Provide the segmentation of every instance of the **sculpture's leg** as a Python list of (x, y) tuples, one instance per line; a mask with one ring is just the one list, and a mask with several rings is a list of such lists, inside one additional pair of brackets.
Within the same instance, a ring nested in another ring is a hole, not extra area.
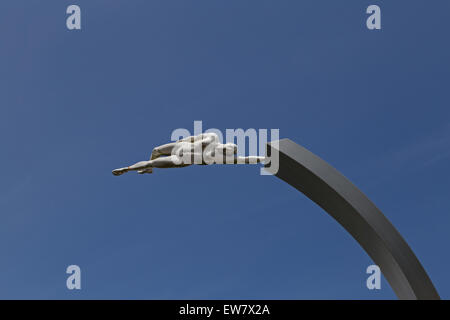
[(148, 168), (143, 170), (138, 170), (139, 175), (140, 174), (144, 174), (146, 173), (150, 174), (153, 173), (153, 169), (152, 168)]
[(176, 143), (174, 141), (173, 143), (165, 144), (154, 148), (151, 155), (150, 160), (153, 160), (158, 158), (161, 156), (168, 156), (172, 155), (173, 148), (174, 148)]
[(184, 164), (181, 158), (175, 155), (171, 155), (171, 156), (157, 158), (157, 159), (149, 161), (151, 164), (149, 165), (153, 168), (169, 168), (184, 167), (190, 165), (188, 164)]
[(145, 161), (141, 161), (132, 165), (128, 167), (116, 169), (111, 172), (117, 176), (130, 171), (147, 171), (152, 168), (168, 168), (183, 167), (188, 166), (188, 164), (184, 164), (182, 160), (177, 156), (174, 155), (166, 157), (161, 157), (154, 160)]
[(152, 160), (148, 160), (150, 161), (141, 161), (132, 165), (132, 166), (116, 169), (112, 171), (113, 174), (117, 176), (121, 175), (127, 172), (136, 170), (136, 171), (145, 169), (151, 167), (151, 164)]

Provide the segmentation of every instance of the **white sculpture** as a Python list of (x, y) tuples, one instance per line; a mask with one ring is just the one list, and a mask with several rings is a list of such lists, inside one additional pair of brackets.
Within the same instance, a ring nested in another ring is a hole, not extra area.
[(191, 136), (172, 143), (167, 144), (154, 148), (149, 161), (141, 161), (128, 167), (121, 168), (113, 170), (112, 173), (117, 176), (130, 171), (136, 171), (141, 174), (148, 173), (152, 173), (153, 168), (168, 168), (183, 167), (195, 164), (203, 165), (218, 164), (254, 164), (264, 162), (265, 157), (255, 156), (241, 157), (237, 155), (237, 145), (230, 143), (224, 144), (220, 143), (218, 135), (214, 133), (205, 133), (195, 136)]

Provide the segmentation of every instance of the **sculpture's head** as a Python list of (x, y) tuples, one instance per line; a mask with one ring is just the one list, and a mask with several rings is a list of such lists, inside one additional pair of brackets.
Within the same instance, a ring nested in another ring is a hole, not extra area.
[(218, 144), (216, 148), (216, 152), (219, 154), (228, 155), (237, 154), (237, 145), (232, 143), (227, 143), (225, 144)]

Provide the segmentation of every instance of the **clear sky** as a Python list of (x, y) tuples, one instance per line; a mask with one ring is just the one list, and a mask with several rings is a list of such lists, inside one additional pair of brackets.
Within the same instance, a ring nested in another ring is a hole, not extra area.
[[(171, 131), (177, 128), (193, 129), (193, 120), (202, 120), (204, 128), (279, 128), (281, 138), (290, 138), (328, 161), (370, 197), (400, 231), (420, 259), (442, 297), (450, 298), (449, 255), (450, 191), (449, 0), (424, 1), (298, 0), (191, 0), (61, 1), (1, 0), (0, 5), (0, 298), (228, 299), (395, 299), (394, 293), (383, 278), (381, 291), (369, 291), (366, 287), (366, 268), (373, 262), (339, 224), (298, 191), (274, 177), (259, 175), (259, 166), (214, 166), (155, 171), (152, 175), (128, 174), (115, 178), (110, 170), (148, 158), (153, 147), (170, 141)], [(66, 7), (72, 3), (82, 7), (82, 31), (69, 31), (66, 27)], [(382, 30), (369, 31), (366, 27), (366, 8), (373, 3), (381, 6)], [(82, 290), (69, 291), (66, 287), (66, 268), (73, 263), (82, 269)]]

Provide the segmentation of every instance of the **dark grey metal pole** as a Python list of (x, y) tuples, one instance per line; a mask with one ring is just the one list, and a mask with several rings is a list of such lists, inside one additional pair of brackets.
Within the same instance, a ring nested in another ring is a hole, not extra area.
[[(426, 272), (413, 252), (401, 235), (376, 206), (352, 183), (328, 163), (306, 149), (288, 139), (281, 139), (276, 143), (272, 142), (267, 144), (268, 156), (274, 152), (279, 152), (279, 168), (275, 175), (303, 193), (322, 208), (347, 230), (379, 267), (399, 299), (441, 299)], [(270, 164), (265, 167), (267, 171), (271, 172)]]

